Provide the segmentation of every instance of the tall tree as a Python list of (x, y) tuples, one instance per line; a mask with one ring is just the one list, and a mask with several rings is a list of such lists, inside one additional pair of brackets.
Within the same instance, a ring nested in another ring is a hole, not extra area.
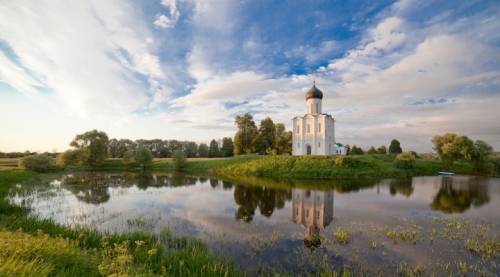
[(237, 115), (235, 119), (235, 123), (237, 126), (238, 130), (234, 138), (234, 153), (237, 155), (253, 153), (253, 142), (258, 133), (258, 131), (252, 116), (249, 112), (241, 116)]
[(218, 157), (219, 155), (219, 147), (217, 141), (213, 139), (210, 143), (208, 155), (210, 157)]
[(271, 118), (267, 117), (261, 121), (258, 131), (258, 135), (255, 137), (254, 142), (256, 152), (260, 154), (270, 154), (276, 146), (276, 130), (275, 125)]
[(107, 157), (108, 144), (109, 140), (107, 134), (103, 132), (96, 130), (92, 130), (78, 135), (71, 141), (70, 146), (74, 147), (79, 150), (82, 155), (82, 159), (81, 160), (85, 165), (94, 166), (104, 161)]
[(187, 157), (195, 157), (197, 153), (198, 147), (196, 143), (195, 142), (191, 142), (187, 141), (189, 142), (185, 142), (184, 147), (184, 152), (185, 152)]
[(204, 143), (201, 143), (198, 148), (198, 156), (201, 157), (208, 157), (209, 149), (208, 145)]
[(292, 150), (292, 132), (290, 131), (286, 131), (285, 127), (283, 123), (277, 123), (276, 125), (275, 123), (276, 135), (276, 153), (280, 155), (283, 154), (291, 154)]
[(222, 156), (226, 157), (230, 157), (234, 155), (234, 147), (232, 139), (229, 137), (224, 137), (222, 141), (221, 154)]
[(367, 154), (377, 154), (377, 151), (374, 146), (372, 146), (368, 149)]
[(390, 144), (389, 149), (389, 153), (394, 154), (402, 153), (402, 149), (399, 141), (395, 139), (393, 139)]

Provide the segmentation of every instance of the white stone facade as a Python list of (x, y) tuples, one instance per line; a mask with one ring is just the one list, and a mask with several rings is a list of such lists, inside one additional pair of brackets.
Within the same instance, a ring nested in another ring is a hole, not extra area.
[[(293, 118), (293, 138), (292, 155), (296, 156), (305, 155), (332, 155), (336, 154), (335, 135), (335, 120), (331, 115), (322, 113), (322, 93), (314, 86), (306, 95), (307, 114)], [(316, 94), (310, 92), (314, 89)]]

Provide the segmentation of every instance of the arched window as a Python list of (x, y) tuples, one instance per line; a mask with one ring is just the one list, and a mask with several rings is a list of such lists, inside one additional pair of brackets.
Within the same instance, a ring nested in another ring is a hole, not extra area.
[(318, 126), (318, 132), (321, 132), (321, 123), (319, 123)]
[(310, 124), (307, 124), (307, 133), (310, 133)]
[(320, 142), (318, 142), (318, 149), (321, 145)]
[(316, 113), (319, 113), (319, 104), (316, 104)]

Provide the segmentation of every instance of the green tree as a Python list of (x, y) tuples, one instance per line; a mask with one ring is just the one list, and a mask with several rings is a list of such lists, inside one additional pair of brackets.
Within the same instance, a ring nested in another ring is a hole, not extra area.
[(234, 140), (234, 152), (236, 155), (247, 154), (252, 153), (254, 148), (253, 147), (253, 142), (258, 133), (258, 131), (252, 116), (250, 113), (247, 113), (242, 116), (236, 116), (235, 120), (235, 124), (237, 125), (238, 130), (235, 135)]
[(490, 170), (490, 168), (488, 168), (493, 166), (490, 162), (490, 158), (492, 157), (493, 153), (493, 148), (487, 143), (481, 140), (477, 140), (474, 142), (473, 149), (471, 155), (471, 159), (473, 164), (476, 171), (481, 172), (486, 172)]
[(175, 172), (176, 171), (183, 171), (185, 168), (187, 164), (186, 156), (183, 150), (177, 150), (173, 152), (172, 159), (173, 164)]
[(194, 142), (190, 142), (188, 141), (184, 143), (184, 152), (185, 152), (187, 157), (196, 157), (197, 152), (198, 148), (198, 145)]
[(139, 145), (139, 146), (136, 151), (135, 156), (135, 160), (141, 167), (144, 172), (148, 166), (149, 167), (152, 165), (153, 155), (149, 149), (142, 145)]
[(221, 154), (222, 156), (226, 157), (230, 157), (234, 155), (234, 146), (232, 138), (228, 137), (224, 137), (222, 141)]
[(389, 149), (389, 153), (393, 154), (397, 154), (402, 153), (402, 149), (399, 141), (395, 139), (393, 139), (390, 144)]
[(380, 154), (387, 154), (387, 150), (386, 146), (382, 146), (384, 145), (381, 146), (377, 148), (377, 153)]
[(353, 145), (350, 150), (350, 155), (363, 155), (364, 153), (363, 149), (359, 147), (358, 147), (355, 145)]
[(209, 149), (208, 145), (204, 143), (201, 143), (198, 148), (198, 156), (201, 157), (208, 157)]
[(217, 141), (213, 139), (214, 140), (211, 140), (209, 148), (208, 157), (218, 157), (220, 154), (219, 147)]
[(474, 149), (474, 143), (467, 137), (462, 135), (458, 135), (453, 133), (448, 133), (441, 136), (435, 136), (432, 140), (434, 148), (447, 168), (452, 165), (454, 161), (459, 160), (470, 160)]
[(254, 138), (254, 144), (256, 152), (260, 154), (270, 154), (274, 148), (276, 150), (276, 130), (275, 125), (271, 118), (267, 117), (261, 121), (258, 131), (258, 135)]
[(374, 146), (371, 146), (367, 152), (367, 154), (376, 154), (378, 153)]
[(108, 144), (109, 140), (107, 134), (103, 132), (96, 130), (92, 130), (76, 136), (70, 144), (70, 146), (74, 147), (79, 150), (82, 155), (82, 160), (83, 164), (88, 165), (92, 167), (104, 161), (107, 157)]
[(285, 127), (283, 123), (277, 123), (276, 125), (275, 123), (276, 135), (276, 153), (280, 155), (283, 154), (291, 154), (292, 150), (292, 132), (290, 131), (286, 131)]

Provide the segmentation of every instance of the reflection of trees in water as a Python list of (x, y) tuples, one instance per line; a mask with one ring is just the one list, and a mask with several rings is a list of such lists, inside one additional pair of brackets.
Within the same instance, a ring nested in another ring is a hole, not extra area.
[(107, 202), (110, 198), (108, 188), (110, 184), (122, 183), (122, 180), (119, 178), (113, 178), (113, 176), (95, 173), (86, 174), (66, 175), (62, 181), (62, 185), (67, 189), (73, 193), (78, 200), (83, 202), (96, 205)]
[(171, 186), (175, 187), (180, 186), (195, 185), (199, 178), (187, 176), (180, 174), (168, 175), (154, 175), (149, 173), (135, 174), (115, 174), (93, 173), (81, 173), (79, 174), (73, 174), (64, 176), (62, 180), (62, 186), (70, 191), (81, 201), (92, 204), (98, 204), (107, 202), (110, 198), (109, 187), (114, 187), (127, 188), (136, 185), (140, 190), (145, 190), (150, 187), (158, 187)]
[(461, 213), (469, 209), (472, 206), (479, 207), (490, 201), (488, 189), (486, 184), (477, 179), (468, 179), (470, 178), (460, 179), (451, 177), (442, 177), (440, 188), (433, 200), (431, 207), (434, 210), (439, 210), (448, 213)]
[(414, 190), (411, 179), (391, 179), (389, 185), (390, 195), (394, 196), (399, 193), (407, 197), (410, 197)]
[(235, 216), (237, 220), (242, 220), (246, 222), (252, 221), (257, 207), (259, 208), (260, 212), (263, 216), (270, 217), (275, 209), (280, 209), (284, 207), (286, 201), (291, 199), (291, 190), (281, 190), (264, 187), (242, 186), (236, 184), (234, 191), (234, 199), (237, 205), (239, 206)]

